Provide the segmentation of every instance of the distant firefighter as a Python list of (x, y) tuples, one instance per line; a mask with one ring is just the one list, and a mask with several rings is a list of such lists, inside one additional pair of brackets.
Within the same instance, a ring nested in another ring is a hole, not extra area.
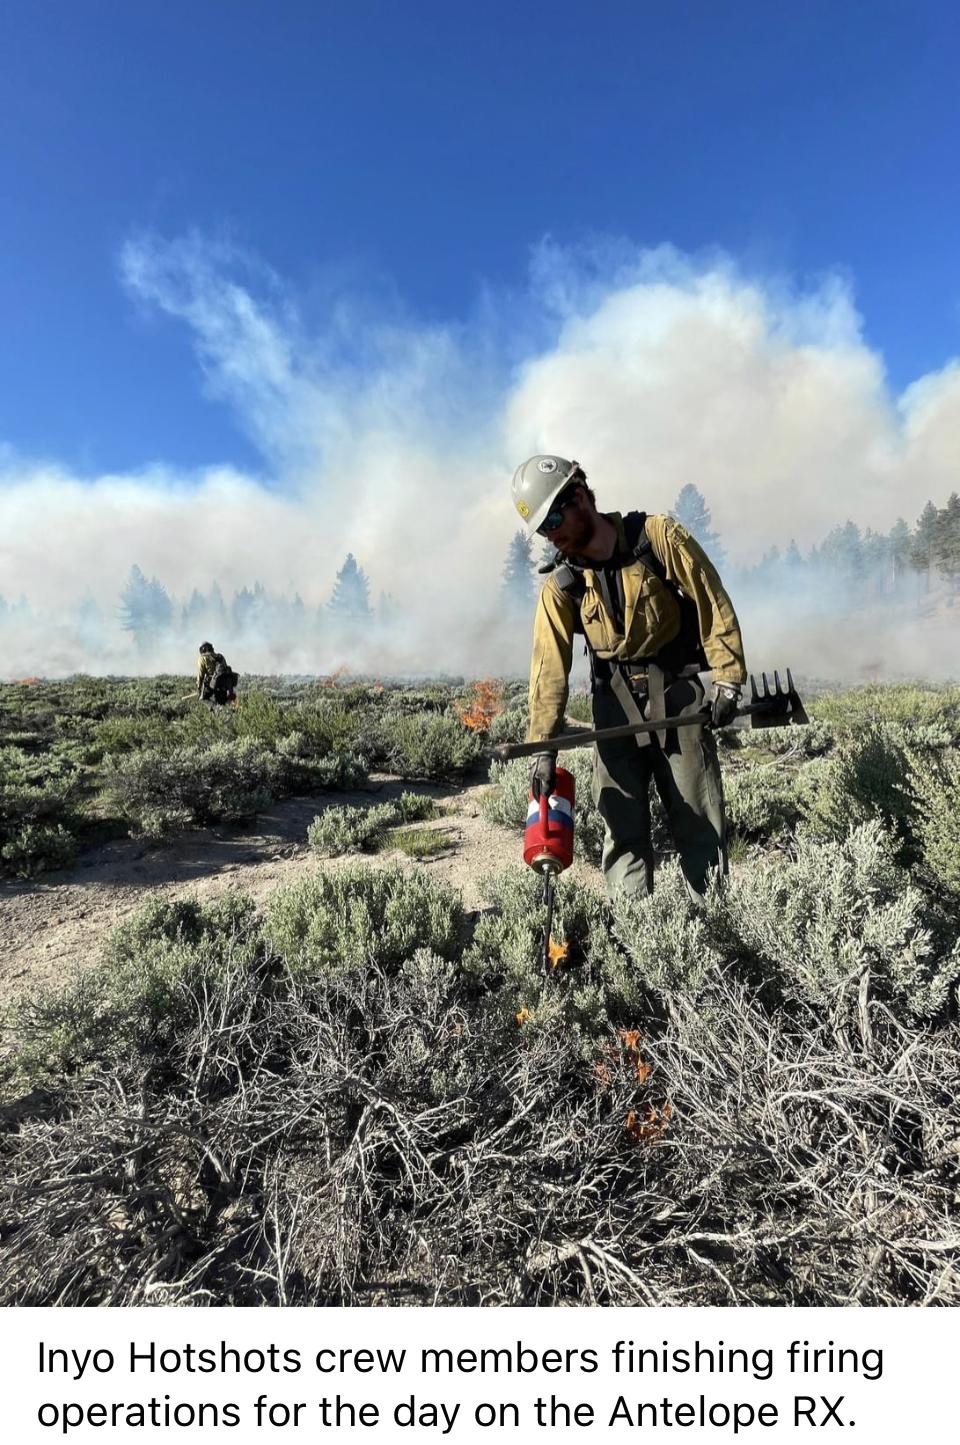
[(222, 653), (216, 652), (211, 642), (206, 641), (200, 644), (197, 666), (197, 694), (200, 699), (220, 705), (234, 702), (236, 698), (236, 687), (239, 679), (237, 673), (230, 668)]

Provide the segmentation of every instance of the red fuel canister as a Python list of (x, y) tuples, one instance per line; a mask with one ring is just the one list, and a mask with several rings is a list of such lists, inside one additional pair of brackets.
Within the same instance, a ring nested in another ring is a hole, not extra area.
[(524, 841), (524, 862), (538, 872), (560, 872), (569, 867), (573, 861), (575, 781), (571, 773), (557, 766), (555, 786), (548, 799), (544, 793), (538, 801), (530, 790)]

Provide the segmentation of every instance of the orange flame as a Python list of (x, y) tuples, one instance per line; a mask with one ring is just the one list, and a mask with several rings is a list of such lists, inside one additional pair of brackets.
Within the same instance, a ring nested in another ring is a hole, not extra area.
[(38, 685), (41, 683), (42, 679), (38, 677), (26, 677), (17, 680), (17, 685), (27, 686), (28, 685)]
[(550, 938), (548, 945), (548, 957), (549, 967), (553, 969), (557, 968), (559, 964), (566, 960), (570, 945), (566, 942), (557, 942)]
[(473, 731), (486, 732), (495, 716), (503, 710), (503, 701), (502, 688), (492, 680), (482, 680), (473, 684), (472, 697), (468, 703), (454, 705), (457, 715), (464, 726)]
[(335, 688), (350, 675), (348, 668), (344, 663), (334, 670), (334, 672), (328, 675), (322, 675), (317, 678), (317, 684), (322, 687), (329, 688)]
[(643, 1036), (640, 1030), (634, 1029), (620, 1029), (617, 1034), (621, 1041), (626, 1061), (633, 1070), (638, 1082), (642, 1084), (649, 1078), (653, 1071), (653, 1067), (643, 1058), (639, 1047)]
[(529, 1019), (531, 1015), (530, 1010), (523, 1006), (515, 1015), (515, 1019), (518, 1027), (522, 1027)]
[(661, 1109), (650, 1103), (646, 1104), (642, 1112), (632, 1109), (628, 1111), (624, 1123), (624, 1130), (634, 1143), (652, 1143), (661, 1137), (667, 1128), (673, 1111), (671, 1101), (667, 1100)]

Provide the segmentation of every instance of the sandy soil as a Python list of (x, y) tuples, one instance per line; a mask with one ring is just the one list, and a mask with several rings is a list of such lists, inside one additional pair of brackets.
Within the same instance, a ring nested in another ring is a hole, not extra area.
[[(510, 863), (522, 868), (522, 835), (490, 823), (480, 811), (479, 800), (487, 783), (459, 789), (402, 784), (394, 780), (375, 780), (370, 790), (280, 801), (248, 829), (220, 828), (183, 833), (157, 845), (135, 840), (118, 840), (83, 853), (72, 868), (23, 883), (0, 882), (0, 1004), (35, 983), (49, 983), (96, 961), (103, 936), (155, 891), (171, 898), (190, 896), (206, 901), (233, 887), (259, 899), (315, 867), (334, 869), (356, 861), (356, 857), (318, 861), (306, 846), (307, 827), (317, 815), (329, 806), (387, 801), (405, 790), (427, 793), (451, 810), (442, 819), (420, 826), (443, 829), (449, 836), (450, 850), (429, 860), (414, 860), (396, 851), (363, 856), (375, 866), (398, 862), (411, 870), (425, 868), (460, 889), (467, 909), (479, 908), (478, 879), (492, 868)], [(600, 883), (597, 871), (586, 869), (593, 887)]]

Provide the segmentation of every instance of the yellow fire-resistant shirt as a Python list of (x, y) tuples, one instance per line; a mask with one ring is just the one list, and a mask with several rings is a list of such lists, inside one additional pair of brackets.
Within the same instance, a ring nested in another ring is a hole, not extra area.
[(197, 662), (197, 683), (199, 688), (204, 681), (213, 674), (218, 660), (218, 654), (214, 653), (200, 653)]
[[(636, 560), (621, 568), (625, 608), (622, 632), (605, 605), (596, 577), (602, 567), (584, 567), (585, 592), (579, 604), (564, 594), (553, 575), (543, 584), (536, 612), (529, 689), (530, 724), (526, 740), (539, 742), (560, 732), (566, 706), (577, 614), (589, 647), (601, 658), (634, 663), (655, 657), (680, 632), (681, 616), (676, 598), (655, 573)], [(734, 608), (712, 563), (685, 527), (666, 515), (647, 516), (646, 534), (669, 579), (696, 605), (703, 648), (715, 682), (745, 683), (746, 673), (741, 632)], [(628, 551), (621, 514), (605, 514), (618, 530), (617, 552)]]

